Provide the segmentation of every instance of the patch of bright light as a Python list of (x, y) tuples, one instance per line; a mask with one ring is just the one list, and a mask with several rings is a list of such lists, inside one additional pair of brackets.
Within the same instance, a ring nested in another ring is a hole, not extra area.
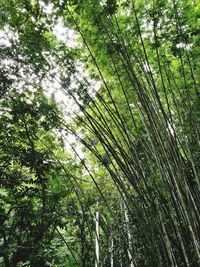
[(10, 47), (11, 45), (11, 40), (16, 40), (18, 37), (17, 33), (12, 32), (9, 28), (10, 27), (5, 27), (1, 30), (0, 31), (0, 45), (6, 47)]
[(47, 14), (51, 14), (53, 12), (54, 6), (52, 3), (49, 3), (47, 4), (42, 1), (39, 1), (39, 3), (42, 8), (45, 12)]
[(181, 42), (177, 44), (176, 47), (179, 48), (183, 48), (187, 50), (190, 50), (193, 44), (188, 44)]
[(76, 40), (77, 36), (74, 30), (72, 29), (67, 28), (64, 24), (64, 19), (61, 17), (60, 17), (57, 22), (55, 26), (54, 27), (53, 32), (55, 36), (56, 36), (58, 40), (66, 44), (67, 47), (73, 48), (77, 46), (77, 44)]

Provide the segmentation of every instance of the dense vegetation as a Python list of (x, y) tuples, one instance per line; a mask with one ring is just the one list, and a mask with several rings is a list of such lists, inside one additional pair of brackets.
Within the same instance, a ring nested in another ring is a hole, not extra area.
[(200, 80), (200, 2), (196, 0), (104, 0), (0, 0), (0, 112), (1, 116), (0, 125), (0, 266), (11, 267), (20, 266), (119, 267), (200, 266)]

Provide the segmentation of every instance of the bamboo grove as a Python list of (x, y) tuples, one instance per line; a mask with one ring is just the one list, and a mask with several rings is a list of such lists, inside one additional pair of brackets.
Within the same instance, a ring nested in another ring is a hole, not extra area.
[[(0, 0), (1, 20), (0, 110), (1, 114), (0, 131), (0, 178), (0, 265), (5, 266), (44, 266), (119, 267), (200, 266), (200, 167), (199, 163), (200, 147), (200, 131), (199, 127), (200, 103), (199, 81), (200, 69), (199, 29), (200, 25), (200, 4), (198, 0), (166, 0), (127, 0), (67, 0), (32, 1), (24, 0)], [(62, 22), (61, 36), (56, 35), (56, 27), (58, 20)], [(70, 31), (77, 37), (74, 42), (69, 35)], [(61, 94), (62, 101), (57, 101)]]

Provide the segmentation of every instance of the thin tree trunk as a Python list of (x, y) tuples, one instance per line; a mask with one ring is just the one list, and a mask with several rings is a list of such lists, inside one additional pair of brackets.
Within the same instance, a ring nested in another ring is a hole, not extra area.
[(5, 255), (4, 258), (4, 266), (6, 267), (10, 267), (9, 258), (9, 257)]
[(96, 256), (95, 263), (95, 267), (99, 267), (99, 214), (98, 205), (98, 201), (97, 203), (97, 207), (95, 217), (95, 222), (96, 230), (95, 235), (96, 233), (95, 244), (95, 258)]
[(113, 253), (114, 245), (114, 241), (112, 237), (111, 239), (111, 252), (110, 265), (112, 267), (114, 267), (114, 257)]
[(124, 210), (125, 226), (127, 234), (128, 242), (128, 246), (127, 251), (130, 264), (130, 267), (135, 267), (134, 262), (133, 264), (132, 249), (132, 240), (129, 224), (130, 224), (128, 215), (128, 211), (126, 206), (124, 202)]

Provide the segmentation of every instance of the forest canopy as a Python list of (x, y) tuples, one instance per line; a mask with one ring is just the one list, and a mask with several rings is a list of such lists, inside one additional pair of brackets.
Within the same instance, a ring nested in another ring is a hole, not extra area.
[(200, 2), (195, 0), (41, 0), (0, 0), (0, 178), (0, 266), (11, 267), (41, 267), (45, 266), (60, 267), (177, 267), (181, 266), (192, 267), (200, 266), (200, 81)]

